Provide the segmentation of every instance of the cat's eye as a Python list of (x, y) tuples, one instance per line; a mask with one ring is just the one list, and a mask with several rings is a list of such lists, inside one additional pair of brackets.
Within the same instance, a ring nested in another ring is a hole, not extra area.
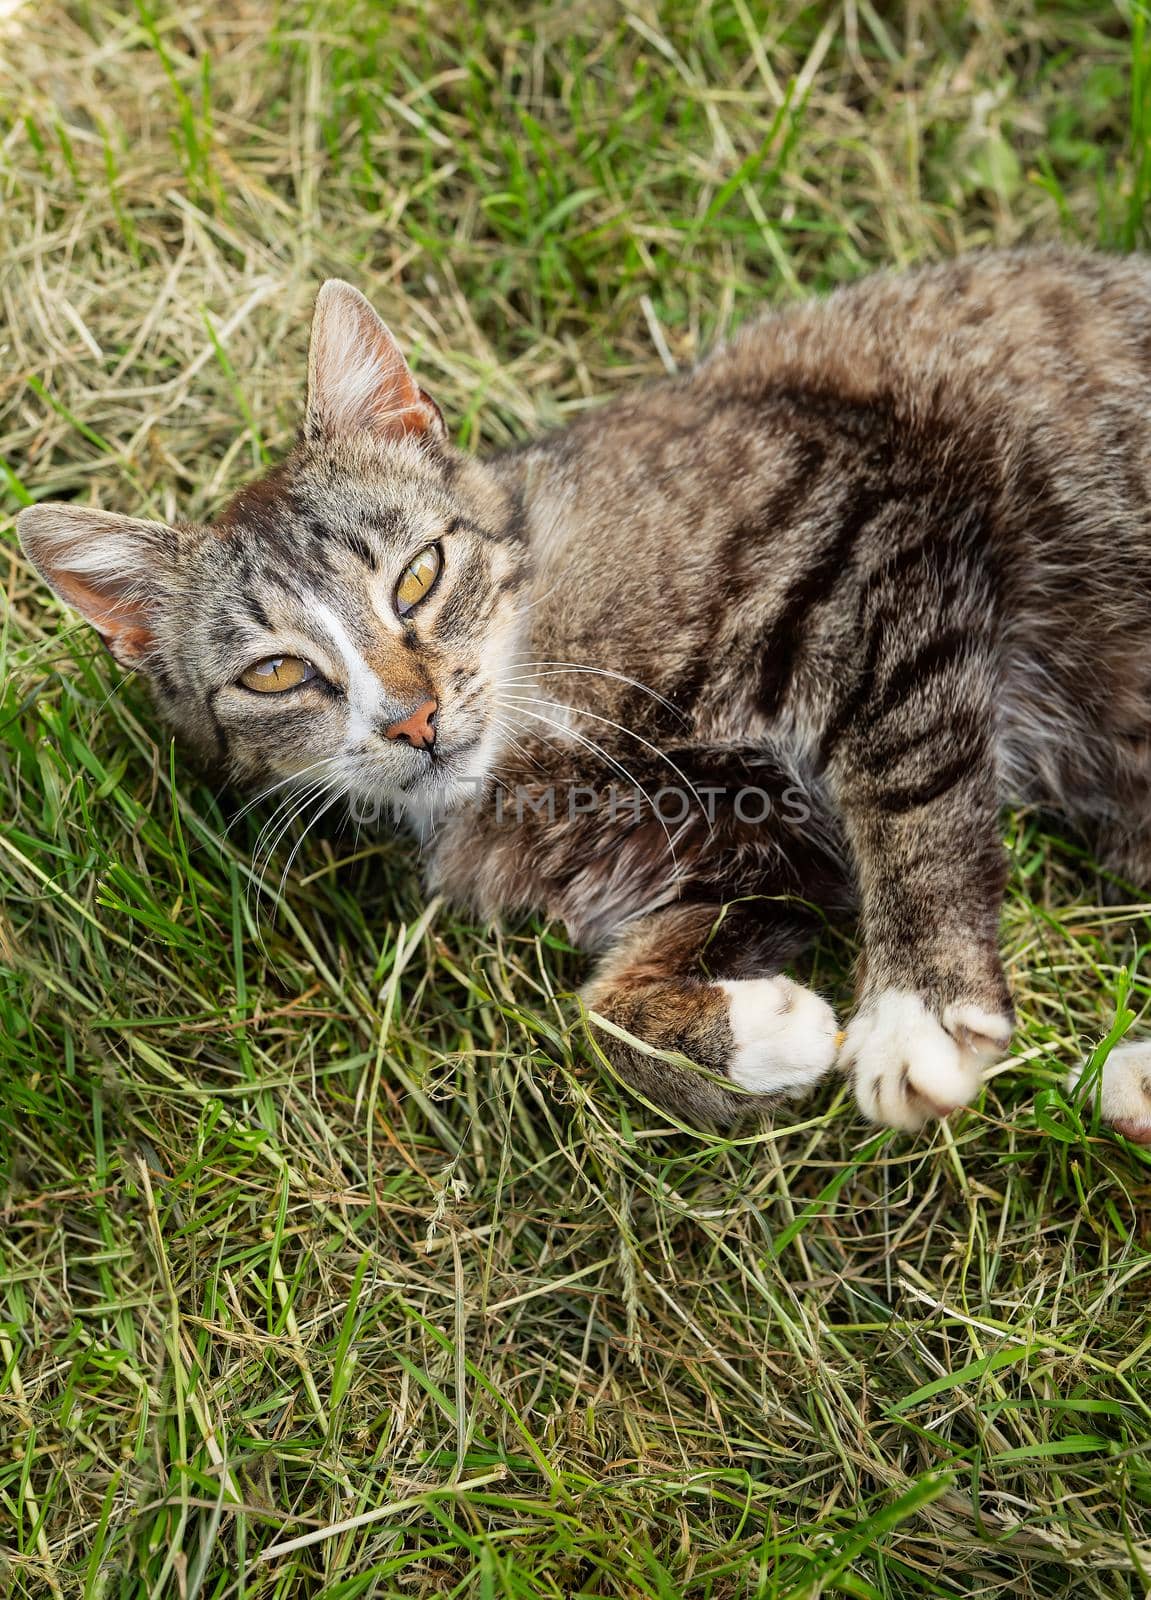
[(433, 589), (442, 569), (443, 562), (439, 547), (430, 544), (416, 556), (402, 574), (395, 591), (395, 607), (400, 616), (407, 616)]
[(247, 669), (241, 676), (239, 681), (245, 688), (260, 693), (279, 693), (301, 686), (317, 677), (316, 668), (303, 659), (287, 656), (277, 656), (263, 659)]

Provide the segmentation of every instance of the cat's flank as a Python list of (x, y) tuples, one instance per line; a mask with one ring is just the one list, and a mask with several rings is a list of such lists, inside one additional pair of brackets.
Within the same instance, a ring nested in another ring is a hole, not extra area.
[[(304, 429), (288, 460), (237, 495), (214, 526), (168, 526), (72, 504), (38, 505), (20, 514), (23, 547), (49, 584), (97, 627), (120, 663), (150, 677), (161, 709), (190, 743), (241, 781), (315, 809), (344, 797), (361, 809), (389, 803), (426, 836), (432, 882), (487, 916), (515, 907), (559, 918), (599, 959), (586, 994), (617, 1070), (653, 1099), (697, 1121), (722, 1122), (816, 1082), (837, 1059), (837, 1024), (825, 1000), (780, 974), (813, 932), (812, 904), (843, 916), (857, 903), (863, 953), (857, 1007), (839, 1052), (867, 1117), (909, 1130), (972, 1099), (985, 1062), (1007, 1052), (1013, 1015), (996, 942), (1006, 867), (997, 818), (1006, 799), (1052, 806), (1093, 832), (1102, 861), (1140, 885), (1151, 882), (1151, 268), (1139, 259), (1022, 251), (875, 279), (754, 323), (688, 375), (627, 396), (524, 448), (480, 462), (459, 453), (388, 331), (354, 288), (330, 281), (316, 303)], [(1133, 1138), (1151, 1142), (1151, 1046), (1114, 1050), (1098, 1090), (1104, 1115)], [(700, 1064), (700, 1073), (628, 1045), (621, 1032)]]

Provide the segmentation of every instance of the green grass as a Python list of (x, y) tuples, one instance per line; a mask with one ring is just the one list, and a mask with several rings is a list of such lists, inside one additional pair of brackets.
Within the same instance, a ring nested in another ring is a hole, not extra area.
[[(1062, 1091), (1066, 1067), (1150, 1006), (1148, 906), (1103, 909), (1101, 880), (1078, 848), (1029, 817), (1010, 819), (1013, 877), (1003, 936), (1022, 1017), (1016, 1055), (969, 1114), (918, 1142), (863, 1129), (838, 1084), (771, 1131), (734, 1141), (681, 1134), (617, 1087), (575, 1018), (580, 965), (557, 928), (482, 929), (421, 898), (412, 846), (333, 833), (297, 855), (279, 902), (253, 886), (250, 857), (259, 824), (174, 757), (144, 695), (34, 583), (6, 523), (0, 727), (0, 1591), (32, 1597), (628, 1597), (1130, 1597), (1151, 1587), (1151, 1158), (1100, 1127)], [(690, 356), (762, 303), (966, 247), (1060, 236), (1127, 248), (1142, 242), (1151, 172), (1151, 36), (1140, 10), (1092, 1), (804, 7), (779, 0), (388, 4), (29, 4), (0, 20), (3, 504), (63, 495), (166, 516), (203, 516), (290, 439), (300, 404), (307, 308), (319, 280), (338, 272), (371, 292), (468, 445), (509, 441)], [(843, 929), (818, 954), (818, 982), (845, 1001), (853, 946)]]

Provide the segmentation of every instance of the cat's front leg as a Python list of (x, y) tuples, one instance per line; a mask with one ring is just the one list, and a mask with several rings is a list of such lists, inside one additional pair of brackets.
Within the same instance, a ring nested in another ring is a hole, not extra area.
[(859, 584), (852, 633), (852, 666), (825, 723), (821, 743), (825, 777), (847, 834), (857, 877), (863, 956), (858, 1009), (848, 1028), (841, 1063), (851, 1072), (860, 1108), (873, 1121), (911, 1131), (975, 1098), (985, 1065), (1007, 1051), (1014, 1015), (998, 951), (999, 916), (1006, 882), (1006, 859), (1001, 840), (995, 742), (1000, 701), (1000, 600), (996, 567), (977, 508), (960, 501), (950, 522), (936, 510), (926, 530), (914, 498), (884, 506), (881, 538), (867, 550), (872, 563)]
[(980, 1006), (942, 1002), (930, 992), (890, 987), (865, 996), (846, 1033), (842, 1067), (852, 1075), (858, 1105), (871, 1122), (914, 1132), (933, 1119), (942, 1119), (977, 1096), (985, 1067), (1005, 1055), (1013, 1029), (1009, 1006), (996, 1012)]
[[(847, 1032), (842, 1061), (853, 1077), (858, 1103), (871, 1121), (912, 1131), (968, 1102), (978, 1093), (984, 1067), (1007, 1051), (1013, 1025), (1013, 1010), (998, 951), (998, 925), (1007, 866), (999, 835), (995, 773), (987, 742), (976, 737), (957, 751), (953, 723), (946, 724), (935, 740), (916, 741), (912, 769), (904, 759), (882, 760), (887, 734), (871, 729), (874, 740), (868, 761), (839, 767), (839, 799), (861, 886), (863, 958), (859, 1006)], [(915, 725), (890, 747), (902, 752), (915, 732)]]
[(703, 1073), (643, 1053), (604, 1029), (599, 1037), (619, 1075), (655, 1103), (695, 1124), (724, 1127), (816, 1082), (832, 1067), (837, 1051), (837, 1020), (822, 997), (779, 974), (779, 967), (809, 941), (809, 929), (786, 919), (766, 921), (746, 907), (679, 903), (629, 925), (601, 961), (583, 995), (589, 1009), (653, 1048), (681, 1053), (705, 1069)]

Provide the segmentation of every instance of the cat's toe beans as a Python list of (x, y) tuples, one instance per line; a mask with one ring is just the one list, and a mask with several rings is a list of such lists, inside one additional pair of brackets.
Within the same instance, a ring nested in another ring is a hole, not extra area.
[(919, 995), (909, 991), (887, 990), (866, 1005), (849, 1026), (844, 1047), (844, 1062), (853, 1075), (858, 1103), (866, 1116), (875, 1123), (914, 1132), (934, 1118), (943, 1118), (975, 1097), (980, 1085), (982, 1064), (1004, 1051), (1010, 1037), (1010, 1019), (971, 1005), (947, 1007), (941, 1021), (929, 1010)]
[(722, 981), (718, 986), (729, 995), (728, 1019), (735, 1047), (728, 1065), (729, 1077), (743, 1088), (762, 1094), (779, 1094), (808, 1087), (828, 1072), (836, 1058), (837, 1025), (833, 1010), (818, 994), (782, 976), (772, 978)]
[[(1096, 1092), (1103, 1120), (1134, 1142), (1151, 1145), (1151, 1041), (1116, 1046), (1106, 1060)], [(1086, 1070), (1086, 1062), (1071, 1073), (1069, 1086), (1074, 1089)]]

